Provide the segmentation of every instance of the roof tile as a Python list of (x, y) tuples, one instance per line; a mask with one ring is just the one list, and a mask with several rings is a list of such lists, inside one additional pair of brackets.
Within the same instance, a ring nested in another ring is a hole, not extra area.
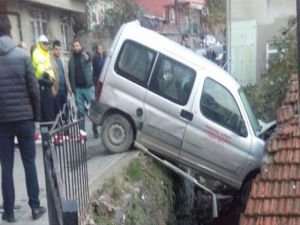
[[(274, 160), (276, 164), (300, 164), (300, 150), (288, 150), (284, 151), (276, 152), (274, 156)], [(292, 148), (287, 148), (290, 149)]]
[(291, 81), (288, 91), (289, 92), (298, 92), (298, 81)]
[(296, 74), (292, 74), (290, 78), (290, 82), (294, 81), (298, 81), (298, 75)]
[(294, 111), (292, 106), (288, 105), (286, 106), (281, 106), (277, 111), (277, 122), (282, 123), (287, 121), (291, 119), (294, 115)]
[(241, 218), (240, 223), (242, 225), (299, 225), (300, 223), (300, 219), (297, 217), (289, 217), (273, 216), (257, 217), (253, 217), (245, 216)]
[(241, 218), (240, 225), (300, 225), (300, 125), (300, 121), (298, 113), (298, 86), (297, 75), (293, 74), (290, 79), (289, 88), (287, 92), (282, 106), (277, 111), (277, 126), (276, 133), (272, 135), (266, 144), (268, 154), (275, 159), (261, 165), (261, 173), (256, 178), (253, 183), (252, 188), (245, 213)]
[(294, 133), (294, 126), (293, 126), (289, 124), (284, 124), (286, 125), (279, 125), (277, 129), (277, 130), (278, 136), (279, 134), (282, 138), (286, 138), (290, 136)]

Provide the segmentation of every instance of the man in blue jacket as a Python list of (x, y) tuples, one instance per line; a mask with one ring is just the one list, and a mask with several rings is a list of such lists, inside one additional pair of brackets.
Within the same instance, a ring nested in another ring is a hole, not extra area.
[(0, 107), (0, 151), (1, 173), (2, 191), (4, 212), (1, 219), (10, 222), (15, 222), (14, 212), (15, 196), (13, 177), (14, 151), (14, 138), (17, 137), (21, 156), (25, 172), (26, 186), (33, 219), (38, 219), (44, 214), (45, 208), (40, 206), (39, 195), (39, 187), (35, 160), (36, 152), (34, 136), (35, 134), (35, 126), (34, 121), (39, 121), (40, 117), (40, 99), (38, 83), (36, 79), (29, 55), (22, 49), (18, 47), (13, 41), (11, 37), (11, 23), (6, 15), (0, 15)]

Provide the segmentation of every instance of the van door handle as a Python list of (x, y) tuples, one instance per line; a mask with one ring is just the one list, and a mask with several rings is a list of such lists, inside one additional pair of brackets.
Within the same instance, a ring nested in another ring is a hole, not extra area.
[(190, 121), (192, 121), (193, 117), (193, 113), (189, 112), (185, 110), (182, 110), (180, 114), (181, 117), (186, 119)]

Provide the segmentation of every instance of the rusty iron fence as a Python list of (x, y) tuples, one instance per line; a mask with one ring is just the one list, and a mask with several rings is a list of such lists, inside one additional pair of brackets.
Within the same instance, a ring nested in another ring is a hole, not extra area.
[(86, 209), (89, 199), (87, 159), (86, 134), (80, 128), (85, 119), (82, 119), (77, 121), (73, 119), (67, 111), (65, 106), (63, 112), (61, 112), (53, 123), (41, 123), (40, 127), (42, 139), (43, 155), (45, 175), (46, 184), (49, 225), (78, 225), (82, 224), (86, 216)]

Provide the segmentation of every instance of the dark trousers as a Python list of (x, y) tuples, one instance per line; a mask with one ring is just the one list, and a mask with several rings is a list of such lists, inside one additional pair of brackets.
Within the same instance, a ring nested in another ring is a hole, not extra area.
[(39, 186), (38, 182), (36, 166), (35, 162), (36, 152), (34, 136), (35, 132), (35, 123), (31, 120), (22, 121), (1, 123), (0, 124), (0, 154), (1, 170), (2, 178), (1, 176), (2, 189), (4, 212), (8, 215), (14, 214), (13, 212), (15, 201), (15, 193), (13, 177), (14, 157), (14, 137), (17, 137), (20, 150), (21, 157), (23, 164), (25, 172), (26, 185), (29, 201), (29, 205), (32, 209), (40, 206), (39, 197)]
[(42, 84), (40, 84), (40, 93), (41, 111), (41, 122), (47, 122), (54, 121), (55, 117), (54, 112), (54, 98), (52, 93), (51, 86), (50, 87)]
[(64, 89), (63, 91), (60, 90), (56, 96), (55, 96), (53, 101), (54, 103), (54, 115), (57, 116), (59, 112), (63, 110), (63, 106), (67, 103), (67, 93)]

